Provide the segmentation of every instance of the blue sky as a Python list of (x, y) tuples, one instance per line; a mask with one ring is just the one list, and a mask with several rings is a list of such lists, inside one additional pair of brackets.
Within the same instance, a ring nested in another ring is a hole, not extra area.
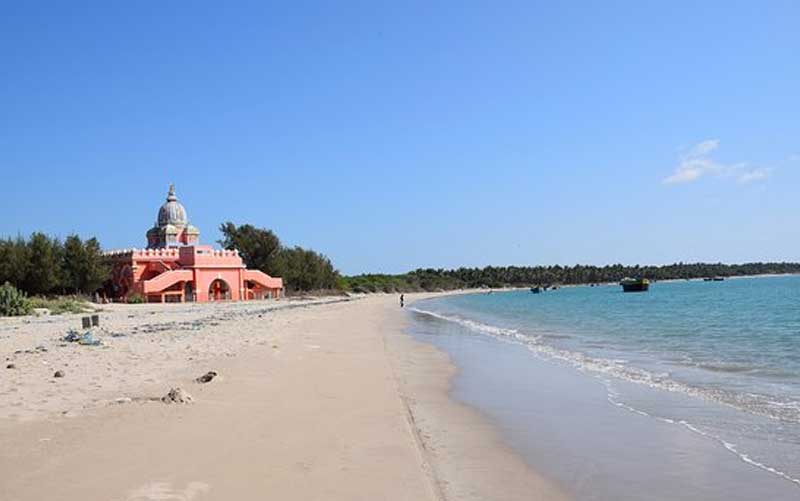
[(0, 2), (0, 236), (42, 230), (62, 237), (72, 232), (98, 237), (106, 248), (141, 246), (171, 181), (206, 243), (220, 238), (216, 227), (225, 220), (272, 228), (285, 243), (311, 247), (327, 254), (343, 272), (400, 272), (419, 267), (548, 264), (664, 263), (682, 261), (800, 260), (800, 58), (800, 4), (793, 2), (512, 2), (227, 2), (38, 2)]

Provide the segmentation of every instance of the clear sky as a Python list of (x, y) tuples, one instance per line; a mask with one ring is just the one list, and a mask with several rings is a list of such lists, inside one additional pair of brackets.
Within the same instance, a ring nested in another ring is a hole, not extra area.
[(142, 246), (171, 181), (205, 243), (219, 239), (218, 224), (227, 220), (272, 228), (286, 244), (307, 246), (326, 253), (343, 272), (401, 272), (418, 267), (549, 264), (664, 263), (680, 261), (800, 260), (800, 2), (734, 2), (461, 2), (55, 2), (0, 2), (0, 236), (40, 230), (63, 237), (72, 232), (98, 237), (106, 248)]

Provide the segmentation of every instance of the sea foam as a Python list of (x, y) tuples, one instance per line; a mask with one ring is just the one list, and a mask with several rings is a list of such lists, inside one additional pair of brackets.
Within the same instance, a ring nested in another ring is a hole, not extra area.
[[(692, 432), (717, 442), (742, 461), (800, 486), (800, 480), (779, 469), (752, 458), (748, 453), (740, 451), (736, 445), (697, 425), (683, 419), (678, 420), (654, 415), (623, 402), (608, 376), (655, 389), (677, 392), (764, 416), (777, 421), (800, 423), (800, 401), (771, 401), (760, 395), (750, 395), (751, 401), (747, 401), (739, 395), (731, 395), (723, 391), (710, 391), (685, 384), (671, 379), (668, 373), (655, 373), (628, 365), (627, 360), (592, 357), (582, 353), (563, 349), (546, 344), (546, 340), (569, 339), (569, 335), (528, 334), (514, 328), (502, 327), (458, 316), (411, 306), (410, 310), (416, 314), (459, 325), (472, 331), (523, 346), (540, 358), (567, 363), (578, 370), (601, 380), (606, 388), (608, 403), (637, 415), (655, 419), (668, 424), (681, 426)], [(740, 372), (732, 367), (725, 367), (734, 372)], [(757, 401), (759, 405), (753, 405), (753, 400)], [(769, 412), (773, 408), (780, 412)]]

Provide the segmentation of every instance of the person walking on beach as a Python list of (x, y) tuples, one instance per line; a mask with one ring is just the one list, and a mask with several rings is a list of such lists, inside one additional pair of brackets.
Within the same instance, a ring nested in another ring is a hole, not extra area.
[(400, 297), (400, 307), (403, 308), (404, 306), (404, 294), (401, 294)]

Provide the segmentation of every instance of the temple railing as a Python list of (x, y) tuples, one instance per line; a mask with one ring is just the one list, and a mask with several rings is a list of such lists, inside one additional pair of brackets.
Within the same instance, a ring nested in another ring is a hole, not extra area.
[(130, 248), (128, 249), (124, 249), (107, 251), (103, 253), (104, 256), (111, 257), (123, 256), (137, 258), (179, 258), (179, 248), (142, 249)]

